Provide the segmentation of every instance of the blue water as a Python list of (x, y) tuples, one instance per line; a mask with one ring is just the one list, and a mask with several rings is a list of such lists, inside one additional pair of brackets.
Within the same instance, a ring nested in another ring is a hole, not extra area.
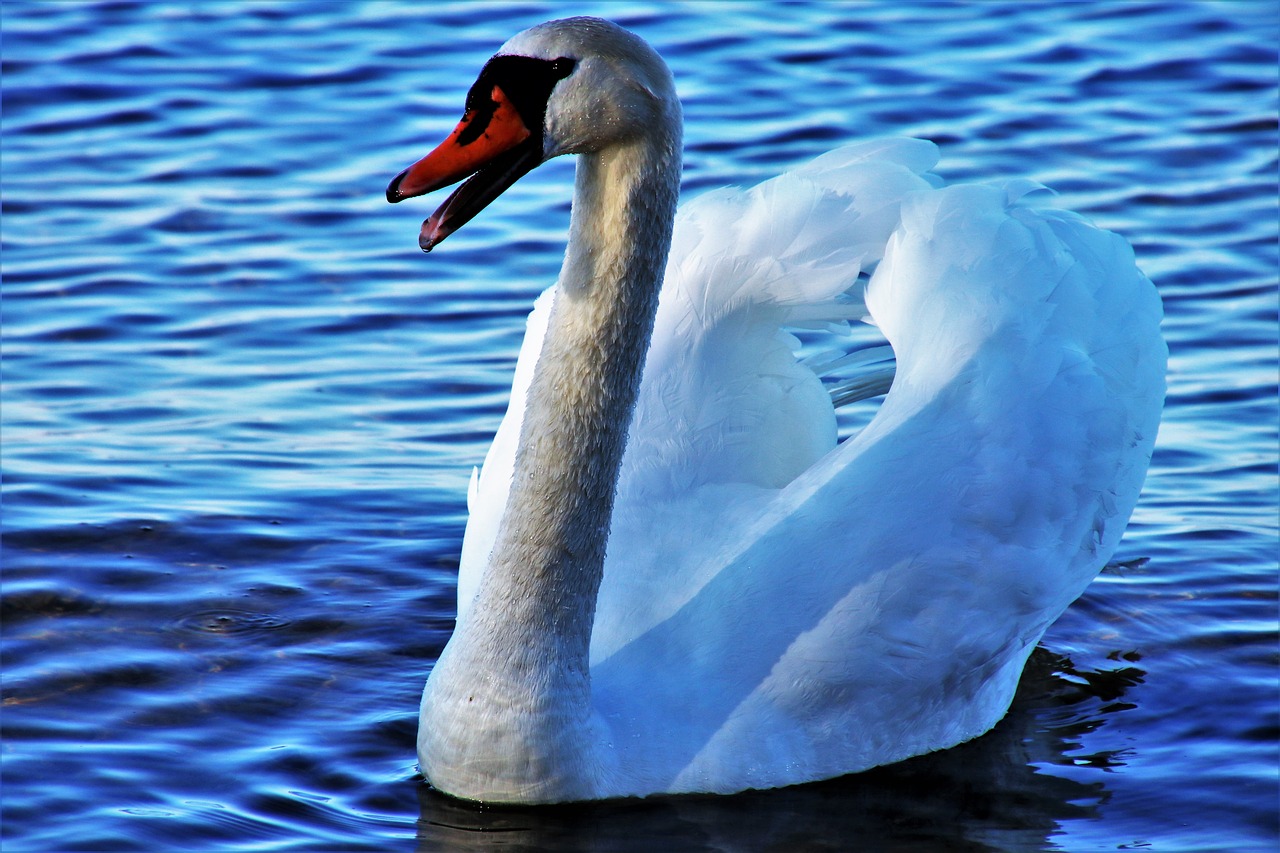
[[(1266, 2), (1147, 3), (801, 4), (238, 2), (58, 3), (3, 3), (3, 578), (3, 849), (7, 851), (190, 850), (1272, 850), (1277, 838), (1277, 8)], [(563, 246), (572, 164), (554, 163), (531, 175), (428, 258), (415, 245), (428, 205), (386, 205), (386, 181), (450, 130), (487, 55), (521, 27), (569, 12), (607, 14), (651, 40), (673, 66), (688, 116), (685, 190), (758, 180), (843, 142), (879, 135), (917, 135), (940, 142), (948, 180), (1027, 175), (1057, 188), (1062, 203), (1127, 236), (1164, 298), (1171, 356), (1168, 405), (1144, 495), (1116, 561), (1043, 639), (1008, 718), (991, 734), (957, 749), (834, 782), (728, 798), (676, 798), (541, 810), (472, 809), (434, 793), (416, 773), (413, 743), (420, 686), (450, 632), (467, 481), (499, 420), (530, 299), (554, 278)]]

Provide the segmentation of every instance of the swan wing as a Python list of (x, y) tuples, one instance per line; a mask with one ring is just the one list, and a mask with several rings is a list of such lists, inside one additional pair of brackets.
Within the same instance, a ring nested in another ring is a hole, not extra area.
[(836, 327), (864, 318), (867, 310), (855, 288), (861, 273), (875, 267), (898, 220), (898, 206), (904, 195), (931, 185), (921, 174), (937, 162), (936, 146), (921, 140), (901, 139), (869, 142), (843, 148), (747, 190), (725, 189), (706, 193), (681, 207), (618, 490), (627, 501), (647, 502), (671, 498), (708, 483), (743, 483), (778, 488), (809, 467), (836, 443), (835, 418), (829, 395), (812, 369), (796, 361), (796, 341), (785, 329), (817, 325)]
[[(1162, 408), (1167, 351), (1159, 332), (1161, 302), (1124, 241), (1068, 213), (1041, 206), (1032, 182), (936, 188), (933, 146), (907, 140), (843, 148), (749, 191), (714, 191), (682, 207), (618, 490), (591, 651), (594, 702), (627, 771), (614, 794), (659, 790), (728, 791), (815, 779), (943, 748), (982, 733), (1004, 714), (1027, 655), (1046, 628), (1092, 579), (1114, 550), (1142, 487)], [(830, 398), (813, 371), (797, 361), (787, 327), (853, 321), (868, 313), (893, 346), (898, 365), (893, 387), (867, 429), (837, 447)], [(554, 287), (536, 302), (518, 362), (510, 407), (473, 486), (459, 585), (459, 619), (464, 617), (502, 520), (529, 383), (555, 295)], [(869, 270), (864, 302), (849, 290)]]
[(509, 404), (481, 467), (473, 469), (467, 494), (468, 516), (460, 559), (458, 583), (458, 620), (462, 621), (473, 600), (496, 539), (509, 494), (528, 391), (546, 332), (555, 296), (555, 288), (551, 287), (539, 296), (526, 322), (526, 331), (517, 360)]
[[(756, 496), (756, 485), (772, 491), (790, 480), (835, 446), (835, 418), (830, 398), (814, 371), (795, 360), (795, 341), (784, 328), (862, 319), (867, 309), (853, 288), (862, 272), (875, 266), (898, 219), (897, 205), (906, 193), (930, 186), (934, 179), (924, 173), (938, 161), (937, 147), (924, 140), (891, 139), (863, 142), (831, 151), (803, 166), (748, 190), (726, 189), (711, 192), (683, 205), (677, 215), (671, 252), (619, 484), (619, 506), (644, 508), (637, 520), (652, 528), (651, 512), (679, 514), (713, 490), (735, 506)], [(474, 469), (468, 493), (469, 518), (461, 555), (458, 588), (459, 619), (468, 611), (496, 538), (507, 500), (529, 387), (557, 289), (552, 286), (535, 302), (517, 363), (509, 406), (481, 468)], [(638, 567), (630, 572), (632, 584), (656, 582), (650, 570)], [(645, 595), (656, 613), (669, 611), (657, 598)]]
[[(638, 778), (660, 779), (670, 790), (727, 791), (823, 778), (953, 745), (984, 732), (1005, 713), (1026, 657), (1047, 626), (1080, 594), (1114, 550), (1141, 489), (1163, 405), (1165, 358), (1159, 298), (1123, 240), (1068, 213), (1033, 206), (1025, 184), (920, 190), (907, 196), (867, 292), (867, 306), (898, 354), (896, 382), (869, 427), (828, 452), (784, 486), (724, 501), (725, 483), (693, 488), (676, 499), (680, 512), (649, 511), (658, 523), (677, 527), (690, 547), (648, 561), (635, 556), (679, 538), (634, 524), (611, 547), (601, 599), (602, 648), (593, 647), (593, 687), (600, 716), (614, 728), (614, 743), (643, 745), (621, 759)], [(698, 576), (663, 613), (633, 606), (630, 568), (660, 565), (676, 587), (683, 573)], [(632, 625), (627, 631), (610, 631), (605, 614)]]
[(740, 527), (777, 496), (777, 492), (836, 447), (836, 418), (830, 394), (814, 370), (796, 359), (797, 342), (788, 329), (817, 326), (847, 333), (847, 323), (867, 318), (859, 280), (879, 263), (899, 220), (902, 200), (937, 183), (928, 170), (937, 162), (937, 147), (920, 139), (872, 140), (834, 150), (801, 167), (746, 190), (726, 189), (706, 193), (681, 207), (618, 487), (605, 573), (592, 640), (592, 660), (602, 659), (681, 607), (718, 570), (720, 556), (745, 534)]

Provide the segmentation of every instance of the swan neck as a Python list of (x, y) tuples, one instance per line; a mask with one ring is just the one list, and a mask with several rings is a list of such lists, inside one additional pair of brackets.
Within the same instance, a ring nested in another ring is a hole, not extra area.
[(538, 683), (587, 692), (588, 653), (612, 513), (614, 495), (670, 245), (680, 175), (679, 131), (611, 147), (579, 158), (568, 245), (548, 328), (529, 390), (507, 509), (474, 606), (468, 617), (491, 643), (495, 632), (504, 639), (491, 664), (518, 669), (511, 677), (526, 684), (528, 668), (542, 672)]
[(592, 709), (589, 650), (618, 477), (670, 247), (681, 169), (680, 105), (672, 94), (663, 100), (662, 119), (645, 125), (643, 134), (579, 157), (567, 250), (542, 346), (528, 389), (508, 499), (492, 552), (473, 598), (431, 674), (423, 697), (418, 748), (420, 766), (427, 777), (459, 797), (528, 802), (581, 799), (597, 795), (596, 778), (605, 771), (595, 760), (606, 725)]

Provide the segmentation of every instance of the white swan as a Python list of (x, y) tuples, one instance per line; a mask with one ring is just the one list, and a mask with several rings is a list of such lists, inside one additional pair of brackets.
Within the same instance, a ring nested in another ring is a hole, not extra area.
[[(711, 192), (675, 212), (681, 164), (681, 111), (667, 66), (641, 39), (605, 21), (580, 18), (542, 24), (513, 37), (484, 68), (451, 137), (392, 181), (387, 197), (394, 202), (470, 177), (423, 225), (419, 243), (428, 251), (533, 166), (560, 154), (579, 154), (568, 247), (558, 284), (537, 300), (517, 367), (510, 408), (470, 493), (456, 630), (425, 685), (418, 738), (420, 770), (440, 790), (475, 801), (537, 803), (674, 792), (731, 792), (834, 777), (956, 744), (985, 732), (1005, 714), (1025, 660), (1044, 630), (1089, 583), (1116, 547), (1145, 477), (1163, 403), (1165, 358), (1159, 299), (1122, 240), (1068, 213), (1026, 205), (1031, 182), (936, 189), (933, 145), (913, 139), (852, 145), (746, 192)], [(897, 353), (896, 379), (869, 427), (837, 447), (832, 401), (811, 368), (797, 362), (784, 325), (843, 322), (865, 310), (845, 293), (873, 266), (864, 304)]]

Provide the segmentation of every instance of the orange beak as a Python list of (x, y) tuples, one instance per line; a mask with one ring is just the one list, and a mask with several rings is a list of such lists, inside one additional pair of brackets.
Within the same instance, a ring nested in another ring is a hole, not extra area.
[(502, 89), (494, 85), (488, 100), (469, 108), (454, 130), (437, 148), (394, 178), (386, 190), (387, 201), (394, 203), (430, 192), (468, 178), (423, 224), (418, 243), (424, 251), (429, 251), (468, 221), (523, 175), (543, 161), (541, 134), (535, 135)]

